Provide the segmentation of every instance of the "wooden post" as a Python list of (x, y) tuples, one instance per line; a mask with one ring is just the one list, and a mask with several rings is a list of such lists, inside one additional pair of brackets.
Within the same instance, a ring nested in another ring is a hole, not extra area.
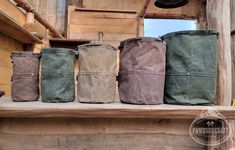
[(213, 29), (219, 32), (220, 34), (219, 38), (218, 55), (217, 87), (217, 92), (216, 101), (221, 105), (229, 106), (231, 105), (232, 95), (232, 81), (231, 60), (231, 54), (230, 23), (230, 0), (208, 0), (207, 3), (207, 17), (208, 27), (209, 29)]
[(231, 40), (232, 44), (231, 42), (232, 50), (232, 82), (233, 80), (232, 85), (232, 98), (235, 99), (235, 1), (233, 0), (231, 2)]
[(144, 16), (151, 1), (152, 0), (145, 0), (145, 2), (142, 9), (140, 10), (139, 17), (142, 17), (140, 18), (144, 17)]
[[(232, 56), (232, 99), (235, 99), (235, 1), (233, 0), (231, 0), (231, 5), (230, 9), (231, 8), (230, 12), (231, 16), (231, 40)], [(232, 138), (226, 143), (227, 145), (227, 149), (231, 149), (235, 148), (235, 139), (234, 137), (230, 137)], [(232, 133), (234, 136), (235, 132), (235, 120), (230, 120), (230, 124), (232, 127), (232, 132), (234, 133)]]
[(30, 12), (27, 12), (26, 17), (26, 23), (29, 24), (33, 24), (34, 22), (34, 13)]
[(137, 18), (138, 20), (138, 26), (137, 29), (138, 27), (137, 31), (138, 30), (137, 34), (138, 32), (138, 37), (143, 37), (144, 35), (144, 18), (137, 17), (139, 18)]

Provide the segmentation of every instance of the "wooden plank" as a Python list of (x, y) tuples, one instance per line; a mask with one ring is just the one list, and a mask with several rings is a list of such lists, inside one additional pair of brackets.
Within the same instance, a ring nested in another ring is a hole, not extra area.
[(68, 40), (70, 37), (70, 32), (71, 34), (70, 30), (69, 25), (71, 21), (72, 15), (73, 15), (75, 11), (75, 7), (73, 6), (68, 6), (67, 9), (67, 17), (66, 30), (67, 28), (66, 36)]
[(115, 18), (126, 19), (130, 18), (128, 19), (133, 19), (137, 18), (137, 14), (125, 13), (111, 13), (105, 12), (107, 13), (103, 12), (93, 12), (77, 11), (72, 11), (71, 14), (71, 16), (76, 18), (79, 17), (83, 17), (98, 18)]
[(64, 33), (65, 31), (65, 25), (66, 11), (65, 13), (66, 7), (66, 1), (57, 0), (56, 15), (55, 13), (56, 17), (56, 22), (55, 27), (60, 33)]
[(139, 12), (143, 6), (144, 2), (144, 0), (123, 0), (123, 9), (125, 9), (134, 10)]
[(67, 40), (63, 39), (51, 39), (49, 40), (51, 48), (52, 47), (64, 48), (68, 48), (76, 50), (79, 48), (77, 48), (79, 44), (80, 45), (90, 43), (90, 41), (88, 40), (78, 40), (77, 38), (75, 39), (65, 39)]
[(83, 7), (83, 0), (67, 0), (67, 6), (74, 6), (79, 7), (77, 8)]
[(223, 147), (223, 149), (230, 150), (234, 150), (235, 148), (235, 137), (234, 139), (235, 131), (235, 120), (228, 120), (231, 127), (232, 137), (228, 139), (225, 143), (221, 144)]
[(26, 18), (25, 14), (21, 11), (12, 3), (8, 0), (1, 0), (0, 11), (4, 12), (5, 14), (11, 18), (20, 25), (22, 26), (23, 25), (26, 23)]
[(93, 8), (93, 2), (92, 4), (93, 0), (83, 0), (83, 7), (86, 8)]
[[(47, 17), (47, 6), (48, 0), (40, 0), (40, 2), (38, 4), (38, 10), (37, 10), (41, 16), (42, 18), (46, 19)], [(30, 4), (32, 4), (31, 2)]]
[(55, 28), (56, 27), (57, 11), (57, 0), (47, 0), (46, 13), (46, 18), (45, 18), (51, 26)]
[[(147, 10), (147, 13), (146, 17), (151, 18), (171, 18), (190, 19), (198, 19), (202, 8), (205, 9), (204, 5), (206, 5), (201, 1), (195, 0), (191, 0), (188, 5), (179, 8), (173, 9), (164, 9), (158, 8), (154, 6), (154, 1), (156, 0), (151, 0), (149, 7)], [(144, 0), (122, 0), (122, 4), (122, 8), (119, 6), (121, 3), (119, 0), (118, 1), (104, 0), (97, 1), (93, 0), (83, 0), (83, 2), (84, 8), (89, 9), (101, 9), (106, 10), (110, 9), (123, 10), (134, 10), (139, 12), (143, 6), (144, 4)]]
[(144, 17), (144, 16), (147, 11), (147, 9), (151, 1), (152, 0), (145, 0), (145, 2), (143, 6), (142, 7), (142, 8), (139, 13), (139, 17)]
[(11, 51), (10, 51), (6, 49), (2, 49), (0, 46), (0, 54), (1, 52), (0, 57), (0, 68), (1, 66), (4, 67), (12, 68), (13, 64), (12, 66), (10, 55), (11, 57)]
[(137, 25), (133, 26), (107, 26), (109, 27), (104, 26), (86, 25), (74, 25), (72, 24), (68, 27), (70, 28), (70, 32), (105, 32), (109, 33), (126, 34), (136, 34), (137, 32)]
[(232, 58), (232, 63), (231, 61), (232, 65), (232, 98), (234, 101), (235, 97), (235, 31), (234, 33), (235, 29), (235, 1), (233, 0), (231, 2), (231, 10), (230, 8), (231, 14), (230, 12), (231, 16), (231, 40), (232, 54), (231, 52), (232, 56), (231, 56)]
[(231, 16), (231, 30), (234, 31), (235, 29), (235, 1), (233, 0), (231, 0), (231, 10), (230, 8), (231, 14), (230, 12)]
[(106, 41), (122, 41), (127, 39), (136, 37), (136, 34), (120, 34), (106, 33), (104, 31), (103, 36), (103, 40)]
[[(11, 84), (0, 84), (0, 90), (5, 91), (5, 96), (11, 96)], [(1, 100), (1, 99), (0, 98), (0, 100)]]
[(116, 9), (111, 9), (108, 7), (110, 9), (94, 9), (80, 8), (75, 8), (76, 11), (91, 12), (97, 12), (112, 13), (125, 13), (136, 14), (137, 12), (133, 10), (128, 10), (130, 9), (126, 10)]
[[(108, 40), (115, 41), (121, 41), (129, 38), (133, 38), (136, 37), (136, 34), (120, 34), (108, 33), (104, 32), (103, 35), (103, 40), (108, 41)], [(74, 32), (70, 34), (70, 38), (75, 39), (82, 39), (97, 40), (99, 39), (98, 34), (98, 32), (88, 32), (90, 33), (84, 32)]]
[(18, 24), (12, 19), (7, 16), (4, 12), (0, 11), (0, 32), (2, 32), (7, 35), (23, 43), (28, 43), (26, 44), (35, 43), (43, 43), (39, 39), (30, 33)]
[(0, 84), (5, 84), (3, 85), (7, 84), (11, 84), (12, 69), (11, 67), (5, 67), (0, 65), (0, 70), (1, 74), (0, 72), (0, 77), (1, 81), (0, 79)]
[(92, 0), (83, 0), (83, 5), (85, 8), (92, 9), (105, 9), (103, 10), (110, 9), (122, 9), (122, 4), (123, 0), (114, 0), (116, 1), (108, 0), (98, 0), (100, 1)]
[(204, 4), (200, 1), (196, 0), (190, 0), (188, 4), (182, 7), (171, 9), (164, 9), (156, 7), (154, 5), (155, 0), (151, 0), (149, 7), (147, 10), (145, 17), (146, 18), (159, 18), (164, 19), (162, 18), (170, 19), (174, 18), (179, 19), (197, 19), (200, 15), (201, 7), (202, 9)]
[(203, 111), (209, 108), (212, 109), (213, 108), (218, 110), (224, 116), (229, 119), (235, 119), (235, 111), (234, 107), (223, 106), (186, 106), (164, 105), (166, 104), (160, 105), (150, 105), (152, 106), (144, 105), (134, 105), (117, 103), (109, 104), (84, 104), (76, 102), (66, 103), (43, 103), (39, 101), (35, 102), (22, 102), (20, 103), (12, 102), (10, 98), (2, 97), (0, 103), (0, 117), (63, 117), (86, 118), (156, 118), (187, 119), (191, 119), (195, 118)]
[(23, 44), (1, 33), (0, 34), (0, 54), (1, 52), (0, 57), (0, 90), (2, 90), (6, 92), (6, 96), (10, 96), (11, 92), (11, 79), (12, 69), (12, 65), (11, 61), (10, 56), (12, 52), (12, 51), (21, 50), (23, 49)]
[(0, 125), (0, 132), (10, 134), (24, 134), (31, 135), (36, 134), (40, 135), (47, 134), (80, 134), (122, 134), (126, 133), (131, 134), (135, 133), (158, 134), (164, 134), (185, 135), (189, 135), (188, 129), (193, 120), (167, 119), (109, 119), (91, 118), (93, 119), (81, 118), (40, 118), (39, 120), (35, 120), (35, 118), (2, 118)]
[[(26, 11), (29, 12), (33, 12), (35, 16), (35, 19), (48, 29), (50, 29), (49, 30), (53, 37), (60, 38), (64, 38), (55, 28), (56, 8), (56, 4), (57, 0), (55, 0), (45, 1), (49, 3), (45, 3), (47, 4), (42, 6), (44, 7), (47, 6), (48, 8), (43, 11), (46, 11), (46, 17), (42, 17), (40, 14), (40, 11), (39, 13), (30, 5), (24, 1), (20, 0), (14, 0), (17, 4), (18, 5)], [(40, 6), (39, 8), (41, 8)], [(47, 16), (48, 15), (50, 16)], [(45, 18), (47, 19), (44, 19)]]
[(83, 7), (89, 9), (108, 9), (125, 10), (132, 10), (136, 11), (140, 10), (143, 4), (143, 0), (114, 0), (116, 1), (108, 0), (98, 0), (100, 1), (94, 0), (83, 0)]
[(232, 44), (231, 42), (232, 51), (231, 56), (232, 54), (232, 100), (235, 100), (235, 35), (234, 33), (231, 37), (231, 40)]
[(109, 26), (135, 26), (137, 23), (137, 19), (124, 19), (112, 18), (108, 19), (104, 18), (105, 19), (99, 18), (95, 18), (79, 17), (80, 18), (76, 17), (72, 17), (70, 20), (70, 24), (79, 25), (93, 25), (102, 26), (100, 25)]
[[(23, 50), (23, 44), (10, 37), (5, 35), (5, 34), (0, 33), (0, 44), (1, 42), (0, 47), (1, 50), (5, 50), (7, 53), (7, 50), (10, 54), (12, 51), (20, 50)], [(11, 57), (6, 57), (9, 58)], [(2, 53), (4, 53), (3, 51)]]
[[(99, 8), (102, 9), (116, 9), (119, 10), (117, 9), (122, 9), (122, 0), (116, 0), (114, 1), (110, 0), (112, 1), (108, 0), (99, 0), (101, 1), (100, 6)], [(97, 1), (93, 1), (94, 5), (98, 2)]]
[(219, 32), (220, 34), (219, 39), (218, 60), (217, 89), (217, 94), (216, 99), (219, 104), (222, 105), (230, 106), (231, 105), (232, 95), (232, 86), (231, 55), (231, 51), (230, 26), (230, 0), (208, 0), (207, 3), (207, 15), (208, 27), (209, 29), (213, 29)]
[(142, 18), (138, 18), (138, 25), (137, 23), (138, 27), (138, 34), (137, 32), (138, 36), (139, 37), (144, 37), (144, 19)]
[(94, 134), (72, 135), (67, 134), (63, 135), (56, 134), (54, 135), (47, 135), (49, 134), (41, 135), (16, 135), (1, 133), (0, 136), (0, 146), (5, 150), (17, 150), (21, 149), (46, 150), (83, 150), (87, 149), (92, 150), (136, 150), (171, 149), (178, 150), (200, 150), (205, 149), (205, 146), (202, 146), (193, 141), (189, 136), (166, 135), (162, 134)]
[(83, 39), (87, 40), (98, 41), (99, 38), (98, 33), (99, 32), (73, 32), (69, 33), (69, 38), (72, 39)]

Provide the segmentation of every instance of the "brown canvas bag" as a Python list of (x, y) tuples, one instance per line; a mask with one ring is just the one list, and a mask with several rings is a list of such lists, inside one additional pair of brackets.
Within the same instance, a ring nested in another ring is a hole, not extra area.
[(91, 43), (92, 44), (87, 44), (79, 46), (78, 45), (79, 61), (79, 69), (77, 86), (78, 94), (78, 99), (80, 102), (89, 103), (110, 103), (115, 101), (116, 91), (116, 77), (117, 59), (116, 48), (115, 48), (110, 45), (103, 44)]
[(17, 102), (24, 101), (34, 101), (38, 100), (39, 96), (39, 56), (41, 55), (31, 52), (19, 51), (21, 52), (13, 52), (11, 56), (13, 64), (13, 72), (12, 81), (11, 94), (12, 100)]
[(120, 50), (120, 70), (118, 79), (119, 83), (119, 93), (121, 102), (135, 104), (159, 104), (163, 103), (164, 84), (165, 76), (165, 57), (166, 47), (162, 40), (157, 38), (149, 38), (145, 37), (143, 38), (135, 38), (126, 40), (121, 43), (119, 48)]

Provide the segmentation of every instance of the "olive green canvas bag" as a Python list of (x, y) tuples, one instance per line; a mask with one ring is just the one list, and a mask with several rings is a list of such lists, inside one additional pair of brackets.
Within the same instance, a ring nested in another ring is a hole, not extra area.
[(116, 91), (116, 79), (117, 57), (117, 52), (116, 54), (117, 49), (110, 45), (94, 43), (90, 43), (92, 44), (86, 44), (79, 46), (78, 45), (79, 63), (79, 68), (77, 86), (77, 91), (78, 99), (80, 102), (89, 103), (110, 103), (115, 101)]
[(75, 85), (74, 72), (76, 53), (74, 50), (62, 48), (45, 48), (41, 50), (41, 98), (43, 102), (70, 102), (74, 100), (75, 98)]
[(166, 69), (165, 92), (164, 97), (165, 103), (171, 104), (194, 105), (209, 105), (214, 103), (215, 96), (216, 92), (216, 85), (217, 63), (217, 43), (218, 33), (214, 31), (208, 30), (197, 30), (195, 31), (183, 31), (171, 33), (167, 34), (162, 37), (167, 44), (166, 59)]

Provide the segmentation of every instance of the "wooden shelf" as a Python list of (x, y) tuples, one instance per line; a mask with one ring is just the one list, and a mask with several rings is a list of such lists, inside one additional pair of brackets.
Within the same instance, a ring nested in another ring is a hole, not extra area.
[(30, 44), (35, 43), (42, 44), (42, 41), (32, 34), (25, 29), (8, 16), (4, 13), (5, 12), (0, 11), (0, 32), (1, 32), (25, 44)]
[(62, 39), (52, 38), (49, 40), (51, 47), (56, 48), (68, 48), (76, 50), (78, 49), (78, 45), (86, 44), (91, 42), (90, 40), (86, 40), (72, 39)]
[[(209, 106), (188, 106), (165, 105), (134, 105), (118, 103), (106, 104), (85, 104), (76, 102), (64, 103), (43, 103), (39, 101), (33, 102), (13, 102), (9, 97), (4, 97), (0, 99), (0, 117), (64, 117), (87, 118), (158, 118), (181, 119), (192, 119), (198, 116), (202, 112), (200, 111), (206, 110)], [(222, 114), (229, 119), (235, 119), (235, 107), (215, 106), (210, 106), (211, 107), (215, 108)]]
[(95, 12), (103, 12), (118, 13), (128, 13), (137, 14), (137, 11), (133, 10), (127, 10), (113, 9), (94, 9), (80, 8), (75, 8), (75, 11), (80, 11)]

